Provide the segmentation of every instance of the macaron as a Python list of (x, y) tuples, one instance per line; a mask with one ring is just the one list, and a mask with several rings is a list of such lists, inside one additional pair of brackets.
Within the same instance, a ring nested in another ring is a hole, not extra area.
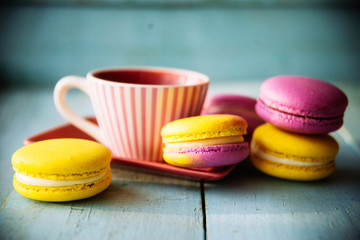
[(110, 185), (112, 176), (110, 168), (111, 154), (107, 148), (100, 144), (92, 141), (79, 139), (53, 139), (36, 142), (21, 148), (14, 153), (12, 159), (13, 168), (16, 172), (14, 176), (13, 183), (15, 190), (22, 195), (28, 198), (42, 201), (59, 202), (77, 200), (87, 198), (97, 194), (103, 191)]
[(337, 87), (329, 83), (317, 79), (300, 76), (278, 76), (270, 78), (263, 82), (260, 88), (260, 94), (255, 109), (258, 115), (263, 119), (282, 129), (305, 134), (322, 134), (331, 132), (337, 130), (342, 126), (344, 113), (348, 104), (348, 100), (345, 94)]
[(206, 97), (202, 110), (201, 115), (222, 114), (231, 114), (243, 117), (247, 121), (248, 125), (247, 130), (248, 135), (250, 135), (256, 127), (264, 123), (264, 121), (259, 117), (255, 111), (256, 99), (249, 97), (241, 95), (235, 94), (217, 94), (219, 95), (214, 95)]
[(321, 179), (326, 177), (333, 173), (335, 169), (335, 158), (339, 150), (339, 146), (334, 138), (327, 134), (313, 135), (300, 134), (282, 130), (268, 123), (267, 123), (255, 129), (251, 143), (251, 150), (250, 157), (251, 161), (256, 168), (262, 172), (275, 177), (292, 180), (307, 181)]
[(218, 167), (236, 164), (245, 159), (249, 154), (249, 146), (248, 142), (244, 142), (243, 136), (246, 132), (247, 125), (246, 120), (241, 117), (235, 115), (220, 114), (216, 115), (210, 115), (185, 118), (173, 121), (167, 124), (162, 128), (161, 135), (164, 143), (163, 158), (169, 164), (181, 167), (192, 168), (199, 168)]

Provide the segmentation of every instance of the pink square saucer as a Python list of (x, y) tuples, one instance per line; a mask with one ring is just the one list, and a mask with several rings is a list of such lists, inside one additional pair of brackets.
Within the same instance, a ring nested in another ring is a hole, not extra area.
[[(155, 162), (145, 161), (137, 159), (131, 159), (121, 158), (116, 156), (112, 156), (112, 160), (125, 165), (147, 169), (155, 171), (156, 173), (200, 180), (206, 180), (208, 181), (221, 179), (228, 175), (236, 166), (236, 164), (224, 167), (211, 168), (203, 169), (192, 169), (182, 168), (170, 165), (164, 162)], [(94, 139), (75, 127), (70, 124), (66, 124), (55, 128), (47, 130), (38, 134), (25, 139), (24, 142), (24, 146), (38, 141), (57, 138), (78, 138), (91, 140), (95, 141)], [(96, 123), (96, 121), (93, 117), (88, 119)]]

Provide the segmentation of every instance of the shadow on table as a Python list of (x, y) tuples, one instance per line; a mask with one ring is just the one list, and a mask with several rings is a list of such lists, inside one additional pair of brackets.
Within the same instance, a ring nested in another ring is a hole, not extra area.
[(295, 181), (277, 178), (263, 173), (256, 169), (252, 164), (249, 158), (243, 162), (238, 165), (227, 177), (220, 181), (208, 182), (206, 183), (206, 187), (209, 188), (223, 187), (228, 188), (239, 188), (255, 186), (259, 184), (268, 185), (273, 185), (273, 184), (299, 186), (309, 187), (318, 186), (326, 187), (327, 186), (345, 186), (349, 184), (353, 185), (355, 182), (360, 183), (360, 173), (358, 168), (353, 168), (348, 165), (337, 164), (334, 173), (328, 177), (323, 179), (312, 181)]
[[(277, 178), (264, 174), (253, 167), (249, 159), (242, 163), (226, 178), (221, 181), (205, 183), (205, 193), (206, 199), (212, 214), (246, 214), (283, 213), (290, 214), (297, 211), (301, 212), (332, 211), (335, 209), (345, 209), (349, 206), (360, 200), (360, 191), (359, 187), (360, 181), (360, 175), (356, 167), (354, 168), (346, 164), (339, 164), (333, 174), (325, 179), (314, 181), (293, 181)], [(218, 208), (217, 206), (236, 206), (231, 208)]]

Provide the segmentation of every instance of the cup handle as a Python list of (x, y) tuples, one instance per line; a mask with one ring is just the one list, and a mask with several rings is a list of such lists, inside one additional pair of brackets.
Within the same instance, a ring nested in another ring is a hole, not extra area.
[(101, 129), (95, 124), (76, 114), (71, 110), (66, 101), (66, 94), (69, 90), (74, 88), (82, 91), (90, 97), (88, 81), (85, 78), (77, 76), (66, 76), (58, 81), (55, 87), (53, 97), (54, 95), (54, 99), (55, 105), (60, 114), (68, 121), (72, 124), (92, 137), (99, 142), (103, 144), (103, 135)]

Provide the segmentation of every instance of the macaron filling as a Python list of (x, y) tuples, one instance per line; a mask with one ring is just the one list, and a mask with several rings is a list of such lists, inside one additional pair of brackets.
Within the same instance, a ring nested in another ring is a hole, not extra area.
[(259, 148), (257, 144), (253, 141), (251, 143), (251, 153), (255, 155), (262, 159), (265, 159), (272, 162), (289, 165), (296, 166), (310, 167), (313, 166), (320, 166), (328, 164), (334, 161), (332, 159), (328, 161), (324, 161), (323, 159), (320, 161), (310, 161), (312, 162), (304, 161), (299, 161), (292, 159), (280, 157), (266, 153)]
[(259, 98), (258, 103), (258, 104), (262, 105), (263, 108), (266, 107), (272, 110), (282, 113), (292, 115), (292, 116), (304, 118), (318, 120), (332, 120), (343, 119), (343, 114), (338, 116), (327, 117), (315, 116), (311, 116), (310, 113), (307, 115), (300, 113), (302, 112), (296, 113), (292, 113), (289, 109), (289, 111), (284, 110), (280, 108), (276, 108), (265, 103), (265, 101), (261, 98)]
[(205, 139), (188, 141), (184, 142), (166, 143), (165, 144), (165, 148), (189, 148), (206, 146), (219, 145), (231, 144), (244, 142), (244, 140), (243, 136), (230, 136), (228, 137), (224, 137)]
[(164, 148), (164, 153), (170, 154), (177, 153), (187, 154), (192, 153), (212, 153), (217, 152), (215, 153), (228, 152), (232, 152), (243, 151), (248, 152), (248, 144), (249, 143), (246, 142), (242, 143), (237, 143), (231, 144), (219, 145), (203, 146), (199, 147), (179, 148)]
[(103, 178), (109, 174), (109, 171), (105, 171), (96, 176), (79, 179), (63, 180), (64, 179), (59, 180), (55, 180), (40, 178), (33, 177), (27, 176), (18, 172), (15, 173), (15, 177), (17, 181), (23, 184), (32, 186), (47, 187), (60, 187), (71, 186), (81, 184), (85, 184), (97, 181)]

